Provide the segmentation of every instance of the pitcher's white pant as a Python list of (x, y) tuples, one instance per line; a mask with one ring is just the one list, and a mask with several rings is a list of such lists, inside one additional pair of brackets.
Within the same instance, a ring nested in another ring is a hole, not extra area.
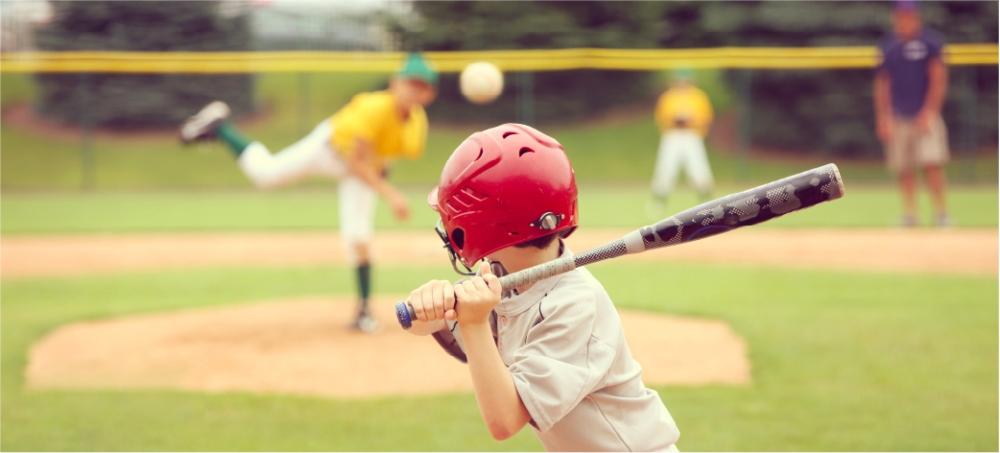
[(662, 136), (655, 166), (652, 184), (652, 191), (654, 196), (664, 198), (670, 194), (675, 187), (682, 166), (696, 191), (703, 194), (710, 192), (713, 188), (714, 184), (713, 178), (706, 155), (703, 139), (696, 131), (680, 129), (666, 131)]
[(264, 190), (284, 186), (311, 176), (324, 176), (339, 180), (338, 194), (340, 231), (350, 260), (356, 263), (355, 246), (359, 244), (369, 244), (372, 236), (377, 195), (373, 189), (359, 178), (348, 173), (346, 165), (339, 154), (331, 148), (330, 141), (332, 130), (329, 120), (324, 120), (305, 137), (273, 155), (261, 142), (253, 142), (243, 151), (238, 160), (238, 165), (256, 187)]

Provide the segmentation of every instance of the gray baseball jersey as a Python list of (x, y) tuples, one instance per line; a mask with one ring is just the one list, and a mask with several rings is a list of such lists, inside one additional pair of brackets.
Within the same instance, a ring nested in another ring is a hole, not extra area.
[[(671, 451), (680, 431), (657, 393), (645, 387), (641, 379), (641, 367), (633, 358), (626, 342), (618, 313), (603, 286), (583, 267), (570, 272), (539, 281), (524, 292), (505, 299), (495, 309), (495, 329), (499, 351), (512, 376), (519, 395), (532, 419), (531, 424), (545, 448), (550, 451)], [(460, 329), (451, 323), (457, 341), (461, 344)]]

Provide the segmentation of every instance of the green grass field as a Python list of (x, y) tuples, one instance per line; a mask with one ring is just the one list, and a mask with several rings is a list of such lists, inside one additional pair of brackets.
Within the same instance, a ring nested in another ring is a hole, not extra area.
[[(748, 343), (753, 377), (749, 386), (673, 386), (657, 388), (682, 429), (681, 450), (822, 451), (996, 451), (998, 447), (998, 282), (997, 277), (830, 271), (758, 267), (632, 262), (592, 267), (621, 307), (727, 320)], [(23, 376), (30, 345), (60, 325), (90, 319), (308, 295), (349, 295), (353, 290), (349, 269), (337, 266), (263, 268), (256, 266), (132, 273), (96, 277), (5, 279), (0, 286), (0, 416), (3, 420), (0, 450), (247, 450), (536, 450), (541, 447), (527, 430), (505, 444), (490, 440), (471, 394), (383, 398), (359, 401), (238, 393), (211, 394), (177, 391), (36, 391), (25, 387)], [(188, 150), (179, 148), (170, 134), (128, 138), (97, 135), (91, 149), (95, 171), (90, 191), (82, 191), (80, 138), (47, 135), (3, 123), (0, 127), (0, 229), (3, 235), (279, 230), (335, 230), (337, 223), (336, 188), (327, 181), (312, 181), (294, 189), (263, 193), (252, 190), (221, 146), (206, 144)], [(650, 118), (642, 113), (593, 124), (545, 128), (564, 143), (578, 172), (582, 228), (633, 227), (652, 221), (644, 209), (657, 138)], [(310, 76), (308, 90), (300, 90), (298, 75), (260, 76), (257, 97), (268, 112), (266, 120), (244, 123), (249, 134), (277, 147), (292, 142), (356, 92), (379, 86), (379, 75)], [(900, 212), (897, 194), (878, 161), (839, 161), (848, 190), (845, 199), (767, 223), (759, 228), (854, 228), (895, 226)], [(393, 177), (409, 193), (415, 217), (401, 225), (380, 205), (377, 228), (410, 229), (428, 234), (435, 218), (422, 202), (448, 154), (470, 131), (485, 125), (434, 127), (425, 159), (398, 164)], [(957, 227), (998, 227), (997, 156), (972, 158), (960, 154), (948, 172), (954, 183), (949, 198)], [(827, 162), (822, 156), (765, 158), (712, 148), (710, 156), (719, 184), (718, 195), (751, 187)], [(401, 294), (429, 279), (448, 277), (452, 271), (445, 265), (376, 267), (376, 289), (383, 294)], [(0, 105), (5, 108), (33, 98), (28, 77), (5, 74), (0, 80)], [(670, 200), (669, 212), (694, 206), (698, 200), (685, 188)], [(711, 95), (721, 106), (728, 102), (724, 89), (716, 87)], [(922, 199), (925, 223), (930, 215), (927, 200)]]
[[(335, 229), (337, 224), (337, 196), (332, 185), (329, 190), (297, 190), (266, 193), (241, 191), (187, 192), (152, 192), (5, 194), (0, 203), (0, 226), (5, 234), (139, 232), (162, 231)], [(758, 228), (793, 227), (883, 227), (895, 225), (900, 214), (896, 191), (887, 187), (853, 186), (847, 181), (847, 196), (836, 202), (793, 214), (763, 225)], [(615, 227), (637, 227), (654, 221), (646, 212), (648, 193), (645, 187), (600, 185), (580, 188), (581, 221), (584, 228)], [(998, 199), (996, 187), (955, 187), (949, 197), (957, 227), (996, 227), (998, 215)], [(377, 226), (383, 229), (415, 229), (429, 231), (436, 221), (433, 212), (426, 207), (425, 195), (431, 186), (408, 186), (414, 215), (408, 222), (400, 223), (394, 220), (384, 204), (379, 207)], [(699, 202), (691, 191), (682, 191), (669, 205), (667, 211), (674, 212), (694, 206)], [(924, 222), (929, 224), (931, 215), (928, 200), (923, 199)], [(749, 188), (728, 185), (718, 191), (734, 191)]]
[[(932, 450), (997, 451), (997, 282), (995, 278), (776, 270), (761, 268), (631, 263), (593, 268), (622, 307), (725, 319), (748, 341), (754, 378), (751, 386), (665, 387), (658, 389), (683, 430), (681, 449), (695, 450)], [(511, 441), (499, 444), (489, 438), (470, 394), (354, 401), (235, 393), (214, 395), (174, 391), (35, 391), (24, 388), (22, 375), (29, 346), (48, 331), (64, 323), (135, 313), (234, 303), (296, 295), (348, 293), (349, 270), (337, 267), (220, 270), (150, 273), (104, 277), (10, 281), (4, 283), (2, 329), (3, 450), (538, 450), (532, 434), (524, 432)], [(399, 267), (378, 269), (379, 290), (399, 294), (428, 279), (447, 275), (444, 265), (436, 268)], [(663, 278), (647, 279), (653, 265)]]

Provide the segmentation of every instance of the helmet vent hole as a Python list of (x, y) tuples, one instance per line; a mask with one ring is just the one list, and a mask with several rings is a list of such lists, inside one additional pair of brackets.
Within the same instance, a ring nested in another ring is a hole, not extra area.
[(480, 148), (479, 152), (475, 160), (478, 160), (483, 156), (484, 152), (483, 148)]
[(463, 249), (464, 245), (464, 230), (460, 228), (456, 228), (458, 229), (453, 230), (451, 235), (452, 241), (458, 249)]
[(532, 149), (527, 147), (521, 147), (519, 151), (519, 157), (520, 157), (528, 153), (532, 153), (536, 152)]
[(504, 138), (504, 139), (512, 135), (516, 135), (518, 133), (514, 131), (507, 131), (502, 134), (502, 138)]

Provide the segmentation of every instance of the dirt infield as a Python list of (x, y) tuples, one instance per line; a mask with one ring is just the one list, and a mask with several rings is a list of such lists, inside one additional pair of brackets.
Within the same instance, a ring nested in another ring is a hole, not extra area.
[[(59, 328), (32, 347), (25, 377), (31, 388), (178, 388), (190, 390), (272, 392), (345, 398), (469, 391), (471, 385), (463, 366), (440, 351), (432, 339), (415, 339), (394, 326), (391, 298), (375, 304), (384, 329), (371, 337), (347, 331), (350, 303), (317, 297), (75, 323)], [(860, 229), (855, 230), (749, 229), (681, 246), (624, 258), (628, 260), (766, 265), (800, 268), (995, 275), (997, 271), (997, 231), (993, 229), (918, 230)], [(336, 233), (212, 233), (2, 237), (2, 276), (6, 279), (179, 269), (218, 266), (257, 266), (331, 264), (346, 262)], [(750, 370), (745, 343), (722, 322), (623, 311), (625, 328), (648, 384), (741, 384), (749, 381)], [(374, 252), (377, 262), (414, 265), (445, 262), (444, 252), (432, 234), (390, 231), (379, 232)], [(592, 230), (574, 235), (568, 242), (574, 250), (584, 250), (621, 236), (627, 230)]]
[[(441, 351), (431, 338), (416, 338), (394, 326), (391, 297), (376, 302), (376, 314), (384, 326), (375, 336), (355, 333), (345, 329), (351, 309), (349, 302), (316, 297), (83, 322), (63, 326), (41, 340), (31, 350), (26, 373), (27, 386), (37, 389), (64, 388), (175, 388), (210, 392), (241, 391), (308, 395), (347, 398), (471, 391), (471, 382), (463, 365)], [(741, 384), (750, 381), (750, 368), (745, 344), (724, 322), (624, 311), (621, 316), (635, 357), (643, 366), (643, 377), (647, 384)]]
[[(753, 265), (758, 264), (802, 268), (973, 274), (988, 275), (997, 273), (997, 229), (957, 229), (945, 230), (923, 229), (747, 229), (697, 242), (623, 258), (629, 260), (717, 263)], [(22, 236), (0, 238), (2, 253), (0, 268), (3, 278), (72, 275), (217, 266), (262, 266), (342, 263), (346, 260), (337, 234), (319, 232), (273, 233), (124, 234), (120, 235)], [(379, 231), (374, 246), (374, 256), (377, 263), (410, 264), (445, 263), (445, 257), (438, 240), (432, 233), (421, 234), (408, 231)], [(578, 232), (568, 240), (574, 250), (584, 250), (620, 236), (628, 230), (599, 229)]]

